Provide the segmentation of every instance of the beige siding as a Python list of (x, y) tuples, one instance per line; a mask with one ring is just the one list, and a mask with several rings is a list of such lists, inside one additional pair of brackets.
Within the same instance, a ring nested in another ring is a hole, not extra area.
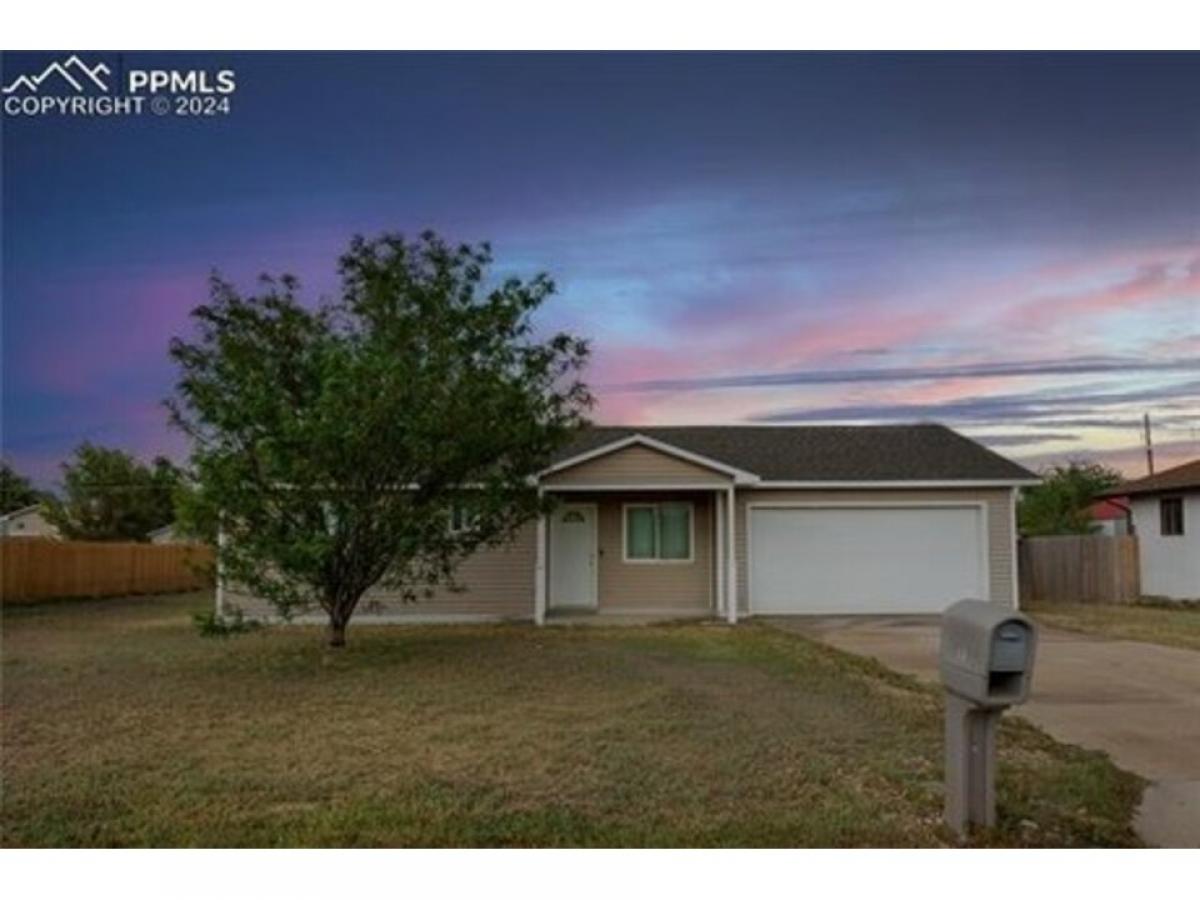
[[(711, 612), (715, 606), (713, 491), (613, 492), (585, 495), (598, 506), (598, 605), (600, 612), (675, 612), (689, 614)], [(370, 591), (356, 615), (356, 622), (458, 618), (533, 618), (536, 528), (533, 522), (522, 529), (510, 547), (482, 551), (463, 563), (457, 577), (466, 590), (459, 593), (440, 588), (432, 597), (405, 604), (396, 592)], [(747, 502), (983, 502), (986, 510), (989, 582), (992, 601), (1013, 604), (1012, 491), (1007, 489), (902, 490), (741, 490), (737, 492), (736, 515), (739, 609), (747, 610)], [(693, 561), (689, 563), (628, 563), (623, 560), (623, 507), (625, 503), (684, 499), (693, 503), (694, 526)], [(237, 606), (253, 617), (270, 619), (272, 612), (267, 603), (233, 590), (225, 591), (226, 606)], [(644, 451), (690, 471), (699, 468), (652, 451)], [(547, 566), (553, 566), (553, 553), (547, 552)], [(583, 499), (577, 494), (564, 494), (564, 499)], [(646, 448), (629, 448), (621, 453), (642, 451)]]
[(1007, 488), (993, 489), (853, 490), (740, 490), (737, 495), (736, 510), (736, 549), (738, 561), (738, 606), (744, 613), (748, 602), (747, 579), (747, 503), (764, 502), (882, 502), (982, 502), (986, 504), (986, 519), (990, 600), (1014, 605), (1012, 507), (1012, 491)]
[[(358, 624), (369, 624), (371, 620), (462, 618), (533, 618), (536, 527), (531, 523), (521, 529), (510, 546), (482, 550), (465, 560), (458, 569), (456, 579), (465, 590), (456, 592), (443, 588), (436, 589), (432, 597), (406, 603), (398, 591), (380, 589), (369, 591), (362, 600), (353, 621)], [(273, 618), (273, 610), (267, 601), (234, 590), (226, 590), (225, 605), (239, 607), (249, 616), (266, 620)], [(319, 609), (311, 617), (324, 616)]]
[[(600, 612), (705, 612), (713, 608), (713, 565), (712, 494), (703, 492), (606, 494), (598, 500), (598, 546), (600, 551), (598, 577), (598, 607)], [(659, 501), (687, 501), (693, 504), (693, 559), (689, 562), (624, 562), (623, 508), (625, 503), (655, 502)]]
[(644, 483), (653, 485), (676, 484), (703, 484), (724, 485), (730, 483), (731, 478), (725, 474), (644, 446), (633, 445), (584, 462), (543, 479), (544, 486), (587, 484), (625, 486)]

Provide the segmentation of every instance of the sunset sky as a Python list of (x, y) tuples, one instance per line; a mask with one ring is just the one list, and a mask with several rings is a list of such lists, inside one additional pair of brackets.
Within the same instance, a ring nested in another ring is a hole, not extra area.
[[(1138, 428), (1143, 411), (1151, 414), (1163, 466), (1200, 454), (1200, 55), (679, 55), (222, 54), (165, 56), (81, 54), (112, 67), (232, 68), (237, 74), (232, 114), (211, 120), (38, 118), (3, 120), (3, 454), (8, 461), (44, 484), (56, 480), (58, 463), (84, 438), (139, 453), (187, 456), (160, 407), (174, 380), (166, 342), (187, 329), (188, 311), (206, 298), (205, 278), (213, 268), (249, 290), (258, 272), (294, 272), (313, 298), (336, 287), (334, 261), (353, 233), (434, 228), (453, 240), (491, 240), (501, 274), (551, 273), (561, 290), (540, 318), (546, 328), (568, 327), (593, 338), (598, 421), (627, 424), (940, 421), (1030, 465), (1086, 456), (1144, 475)], [(5, 54), (4, 83), (63, 55)]]

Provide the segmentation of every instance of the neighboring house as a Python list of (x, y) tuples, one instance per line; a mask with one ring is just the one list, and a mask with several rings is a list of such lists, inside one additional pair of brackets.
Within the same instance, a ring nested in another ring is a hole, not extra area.
[[(539, 476), (540, 489), (559, 502), (554, 512), (526, 525), (507, 547), (480, 551), (462, 563), (456, 577), (465, 590), (438, 589), (431, 598), (405, 605), (396, 592), (378, 590), (365, 597), (356, 621), (429, 621), (516, 618), (536, 620), (573, 613), (719, 616), (731, 622), (748, 615), (940, 613), (948, 604), (967, 597), (1016, 606), (1015, 501), (1018, 487), (1039, 481), (1031, 472), (938, 424), (907, 426), (741, 426), (632, 428), (598, 427), (587, 430)], [(228, 587), (218, 590), (218, 606), (236, 606), (253, 617), (273, 618), (269, 604)]]
[(58, 539), (60, 534), (57, 528), (47, 520), (40, 504), (34, 504), (0, 516), (0, 537), (38, 537)]
[(1107, 499), (1098, 500), (1089, 507), (1089, 511), (1093, 525), (1093, 533), (1109, 536), (1124, 536), (1132, 533), (1131, 522), (1131, 511), (1128, 497), (1122, 495)]
[(175, 526), (173, 522), (158, 528), (147, 533), (147, 537), (150, 542), (154, 544), (167, 544), (186, 543), (187, 541), (176, 533)]
[(1125, 495), (1129, 497), (1135, 532), (1138, 538), (1141, 588), (1142, 595), (1178, 599), (1200, 599), (1200, 459), (1124, 484), (1107, 493), (1111, 495)]

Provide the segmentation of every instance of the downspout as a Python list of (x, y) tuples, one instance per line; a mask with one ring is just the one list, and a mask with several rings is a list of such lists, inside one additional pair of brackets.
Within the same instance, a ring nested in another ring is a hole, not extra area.
[(545, 622), (547, 592), (546, 577), (546, 545), (547, 537), (546, 516), (540, 509), (544, 494), (543, 488), (539, 488), (538, 494), (539, 502), (539, 511), (536, 528), (534, 619), (535, 625), (542, 626)]
[(718, 490), (713, 492), (713, 506), (714, 534), (716, 570), (715, 576), (716, 586), (716, 604), (718, 617), (726, 614), (727, 590), (725, 548), (725, 529), (723, 495), (722, 491)]
[(732, 486), (727, 489), (726, 498), (726, 514), (728, 547), (727, 558), (727, 589), (726, 594), (727, 620), (730, 625), (736, 624), (738, 613), (736, 541), (735, 537), (736, 517), (735, 488)]
[(1013, 607), (1017, 610), (1021, 609), (1019, 558), (1019, 539), (1018, 507), (1020, 496), (1020, 487), (1013, 486), (1011, 494), (1011, 513), (1010, 517), (1011, 527), (1011, 572)]

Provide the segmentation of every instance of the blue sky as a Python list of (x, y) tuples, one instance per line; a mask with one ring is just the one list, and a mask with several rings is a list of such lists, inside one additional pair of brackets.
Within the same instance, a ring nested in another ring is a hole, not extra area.
[[(352, 234), (431, 227), (456, 240), (491, 240), (504, 273), (551, 272), (561, 290), (544, 313), (545, 326), (567, 326), (594, 338), (599, 420), (632, 423), (941, 420), (1032, 464), (1085, 454), (1140, 474), (1136, 423), (1148, 410), (1166, 462), (1200, 455), (1200, 54), (121, 54), (80, 54), (114, 68), (232, 68), (238, 77), (230, 115), (218, 118), (3, 118), (3, 451), (9, 461), (45, 482), (83, 438), (150, 454), (187, 452), (159, 406), (173, 384), (166, 342), (182, 332), (213, 268), (249, 288), (259, 271), (298, 273), (312, 296), (335, 289), (334, 260)], [(11, 53), (2, 58), (4, 83), (65, 55)]]

